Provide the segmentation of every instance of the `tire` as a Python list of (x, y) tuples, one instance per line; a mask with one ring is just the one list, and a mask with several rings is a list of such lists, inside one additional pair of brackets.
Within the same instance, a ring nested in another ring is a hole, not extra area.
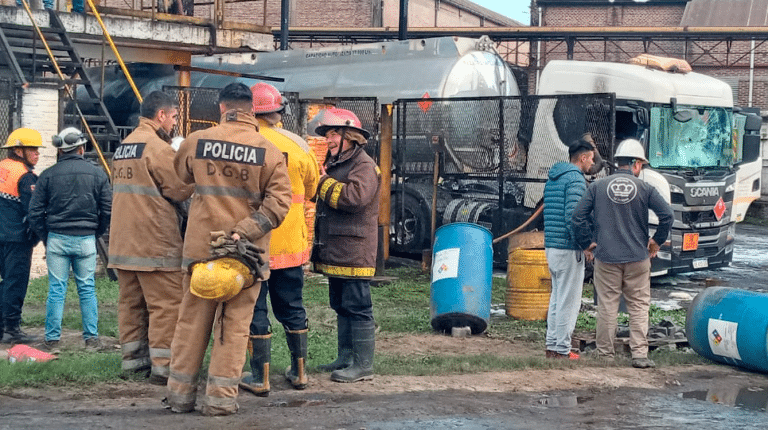
[(401, 206), (400, 195), (393, 193), (391, 197), (390, 246), (392, 251), (400, 253), (409, 253), (414, 254), (421, 253), (428, 245), (431, 226), (430, 221), (430, 215), (426, 207), (415, 197), (409, 194), (403, 195), (403, 200), (404, 212), (401, 213)]

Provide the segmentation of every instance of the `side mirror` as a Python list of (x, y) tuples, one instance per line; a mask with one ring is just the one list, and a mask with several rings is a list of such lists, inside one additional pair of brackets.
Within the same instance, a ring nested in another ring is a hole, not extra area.
[(760, 155), (760, 147), (761, 143), (760, 136), (753, 134), (743, 136), (742, 147), (742, 163), (748, 163), (756, 161)]

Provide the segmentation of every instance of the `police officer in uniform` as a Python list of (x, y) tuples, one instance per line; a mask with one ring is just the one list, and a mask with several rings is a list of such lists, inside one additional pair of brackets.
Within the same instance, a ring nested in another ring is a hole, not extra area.
[[(264, 251), (263, 258), (268, 259), (270, 232), (282, 223), (291, 205), (291, 185), (283, 154), (260, 134), (257, 121), (253, 114), (251, 89), (240, 83), (226, 85), (219, 95), (221, 118), (220, 125), (193, 133), (182, 142), (174, 161), (176, 172), (185, 183), (195, 184), (195, 193), (190, 207), (189, 226), (185, 235), (183, 262), (185, 268), (192, 262), (210, 258), (211, 232), (224, 231), (235, 241), (246, 239)], [(251, 319), (262, 281), (270, 276), (266, 268), (254, 286), (244, 289), (222, 303), (215, 300), (202, 298), (190, 291), (190, 274), (184, 273), (184, 292), (177, 326), (171, 348), (171, 360), (166, 406), (175, 412), (191, 412), (195, 407), (198, 374), (212, 333), (214, 334), (205, 394), (202, 403), (202, 414), (207, 415), (226, 415), (236, 413), (239, 407), (237, 402), (238, 388), (245, 358)]]
[(165, 386), (169, 374), (170, 350), (182, 295), (182, 275), (181, 268), (183, 240), (177, 216), (176, 205), (190, 197), (194, 187), (180, 182), (173, 165), (175, 153), (170, 144), (172, 132), (177, 120), (178, 110), (174, 99), (160, 91), (154, 91), (143, 99), (138, 127), (118, 146), (113, 157), (113, 215), (110, 226), (109, 267), (117, 270), (119, 289), (118, 319), (123, 372), (145, 372), (151, 368), (149, 383)]
[(27, 128), (19, 128), (11, 133), (3, 147), (8, 153), (7, 157), (0, 162), (0, 235), (0, 318), (0, 337), (3, 343), (25, 343), (34, 342), (36, 338), (25, 333), (20, 328), (21, 314), (29, 280), (33, 248), (39, 239), (31, 232), (27, 218), (30, 200), (38, 177), (32, 170), (39, 160), (39, 149), (42, 145), (42, 137), (38, 131)]

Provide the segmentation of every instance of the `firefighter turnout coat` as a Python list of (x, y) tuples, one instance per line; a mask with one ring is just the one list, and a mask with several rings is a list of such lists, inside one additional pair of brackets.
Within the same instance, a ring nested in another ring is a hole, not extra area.
[(319, 272), (331, 277), (350, 278), (369, 278), (374, 276), (378, 243), (378, 228), (379, 194), (381, 182), (380, 170), (371, 157), (366, 154), (361, 145), (341, 154), (340, 159), (329, 164), (326, 169), (326, 174), (320, 180), (317, 196), (315, 235), (312, 256), (315, 271)]
[(282, 152), (286, 161), (292, 189), (292, 200), (290, 209), (281, 225), (273, 231), (270, 243), (270, 269), (281, 269), (301, 266), (309, 260), (311, 246), (308, 240), (308, 229), (305, 219), (305, 201), (314, 198), (316, 191), (319, 177), (317, 160), (314, 153), (307, 143), (300, 137), (292, 132), (275, 127), (263, 120), (259, 120), (259, 132)]
[[(195, 185), (195, 194), (191, 204), (184, 246), (184, 265), (210, 256), (210, 231), (220, 231), (238, 234), (265, 250), (263, 257), (268, 258), (270, 232), (281, 224), (291, 206), (291, 186), (284, 155), (258, 132), (257, 120), (252, 114), (231, 109), (222, 115), (220, 125), (193, 133), (182, 142), (174, 162), (179, 177), (186, 183)], [(171, 353), (170, 376), (168, 380), (168, 401), (172, 409), (186, 411), (195, 406), (198, 374), (216, 321), (204, 402), (204, 413), (215, 414), (218, 410), (227, 413), (237, 412), (238, 385), (245, 360), (250, 324), (261, 283), (257, 282), (224, 303), (197, 297), (189, 291), (189, 274), (185, 272), (183, 297)]]
[(159, 125), (150, 119), (142, 117), (138, 126), (117, 148), (113, 157), (113, 215), (110, 226), (109, 267), (135, 271), (179, 271), (182, 263), (182, 237), (175, 207), (169, 200), (181, 202), (192, 196), (193, 187), (181, 182), (174, 169), (173, 162), (175, 154), (168, 141), (162, 140), (158, 134)]
[(137, 371), (151, 366), (152, 377), (162, 380), (169, 376), (170, 349), (182, 296), (181, 260), (183, 243), (174, 202), (180, 202), (192, 196), (193, 187), (180, 181), (174, 169), (173, 162), (175, 154), (169, 143), (170, 138), (155, 121), (142, 117), (137, 128), (118, 146), (113, 156), (113, 215), (110, 226), (109, 267), (117, 269), (119, 288), (118, 319), (123, 371)]

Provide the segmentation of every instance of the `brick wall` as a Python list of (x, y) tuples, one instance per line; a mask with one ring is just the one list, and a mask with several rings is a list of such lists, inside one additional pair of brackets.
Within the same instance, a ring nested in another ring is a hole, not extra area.
[[(56, 151), (51, 144), (51, 135), (58, 133), (59, 113), (59, 91), (55, 86), (35, 84), (30, 84), (24, 91), (22, 98), (22, 127), (35, 129), (41, 133), (44, 147), (40, 151), (40, 158), (35, 170), (38, 174), (48, 167), (54, 164), (56, 159)], [(44, 246), (40, 244), (34, 249), (32, 264), (31, 277), (36, 278), (47, 274), (47, 268), (44, 258)]]

